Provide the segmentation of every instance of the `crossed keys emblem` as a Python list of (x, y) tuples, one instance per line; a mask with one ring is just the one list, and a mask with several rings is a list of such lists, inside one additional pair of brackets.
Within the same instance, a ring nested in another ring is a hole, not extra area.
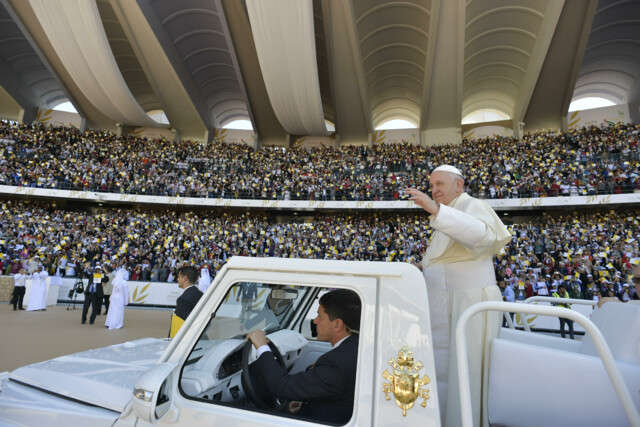
[(406, 416), (406, 412), (414, 406), (415, 401), (419, 398), (423, 399), (421, 406), (426, 407), (427, 400), (429, 399), (429, 390), (421, 387), (431, 383), (429, 378), (426, 374), (420, 379), (420, 375), (423, 365), (420, 361), (414, 362), (413, 352), (410, 351), (408, 347), (404, 346), (398, 351), (398, 355), (396, 359), (392, 359), (387, 363), (393, 368), (391, 373), (386, 369), (382, 375), (389, 383), (383, 383), (383, 390), (386, 400), (391, 400), (389, 393), (393, 393), (397, 406), (401, 408), (403, 416)]

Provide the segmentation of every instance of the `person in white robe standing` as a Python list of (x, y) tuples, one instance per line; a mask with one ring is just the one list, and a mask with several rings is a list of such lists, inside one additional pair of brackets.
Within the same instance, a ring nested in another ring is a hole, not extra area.
[[(455, 330), (458, 318), (464, 310), (476, 303), (484, 301), (502, 301), (501, 294), (496, 282), (492, 258), (512, 239), (510, 233), (490, 206), (483, 201), (473, 198), (464, 192), (464, 179), (461, 171), (452, 166), (442, 165), (435, 169), (430, 176), (432, 198), (416, 189), (411, 188), (406, 190), (411, 200), (430, 214), (430, 224), (434, 230), (431, 241), (420, 264), (427, 285), (438, 391), (443, 426), (461, 426), (461, 418), (455, 343)], [(498, 335), (502, 313), (486, 312), (476, 315), (467, 326), (467, 337), (474, 426), (488, 426), (487, 399), (488, 370), (491, 340)]]
[(202, 293), (205, 293), (211, 283), (210, 271), (209, 270), (208, 265), (205, 264), (201, 269), (200, 272), (200, 277), (198, 281), (198, 287)]
[(113, 287), (106, 319), (105, 326), (109, 329), (118, 329), (123, 327), (125, 306), (129, 303), (129, 293), (127, 281), (125, 280), (126, 274), (123, 270), (118, 270), (113, 280)]
[(46, 302), (48, 289), (47, 282), (48, 273), (45, 271), (43, 266), (39, 265), (36, 272), (33, 273), (31, 277), (31, 286), (28, 297), (28, 302), (27, 311), (46, 310)]

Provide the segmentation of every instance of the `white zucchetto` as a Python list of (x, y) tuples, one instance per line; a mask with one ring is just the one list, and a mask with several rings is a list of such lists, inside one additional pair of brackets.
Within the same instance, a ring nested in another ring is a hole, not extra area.
[(465, 178), (464, 177), (461, 171), (457, 168), (453, 166), (444, 164), (446, 165), (441, 165), (434, 169), (432, 172), (442, 171), (452, 173), (461, 177), (461, 178)]

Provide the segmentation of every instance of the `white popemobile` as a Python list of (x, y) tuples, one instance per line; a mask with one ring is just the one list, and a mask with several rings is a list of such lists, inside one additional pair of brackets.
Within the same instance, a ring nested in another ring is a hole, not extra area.
[[(254, 329), (264, 329), (290, 373), (303, 371), (331, 347), (314, 339), (310, 320), (315, 318), (319, 297), (329, 289), (342, 288), (354, 290), (361, 299), (362, 309), (353, 412), (348, 426), (440, 426), (426, 286), (422, 274), (413, 266), (403, 263), (361, 262), (234, 257), (223, 267), (173, 340), (148, 338), (70, 355), (27, 366), (0, 375), (0, 426), (143, 426), (147, 425), (198, 426), (210, 425), (233, 426), (318, 425), (316, 421), (289, 414), (282, 403), (260, 391), (259, 378), (252, 377), (251, 366), (256, 352), (244, 336)], [(456, 331), (464, 427), (471, 425), (464, 331), (474, 312), (490, 310), (570, 317), (580, 323), (588, 333), (581, 342), (504, 328), (492, 344), (489, 389), (489, 419), (493, 426), (640, 426), (640, 305), (608, 303), (592, 314), (592, 321), (572, 310), (540, 305), (484, 302), (473, 306), (463, 313)], [(257, 287), (253, 303), (239, 302), (243, 286)]]

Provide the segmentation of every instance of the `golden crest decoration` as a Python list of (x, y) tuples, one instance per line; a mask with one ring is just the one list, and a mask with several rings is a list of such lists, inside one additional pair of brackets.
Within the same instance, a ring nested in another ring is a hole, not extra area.
[(420, 379), (420, 373), (424, 365), (419, 361), (414, 363), (414, 354), (405, 346), (398, 351), (398, 355), (396, 359), (391, 359), (388, 363), (393, 368), (391, 373), (386, 369), (382, 375), (389, 383), (383, 383), (383, 390), (386, 400), (391, 400), (390, 393), (393, 393), (396, 404), (401, 408), (403, 416), (406, 416), (407, 410), (412, 408), (418, 398), (424, 399), (420, 406), (425, 407), (429, 396), (429, 390), (421, 387), (431, 383), (429, 378), (426, 374)]

